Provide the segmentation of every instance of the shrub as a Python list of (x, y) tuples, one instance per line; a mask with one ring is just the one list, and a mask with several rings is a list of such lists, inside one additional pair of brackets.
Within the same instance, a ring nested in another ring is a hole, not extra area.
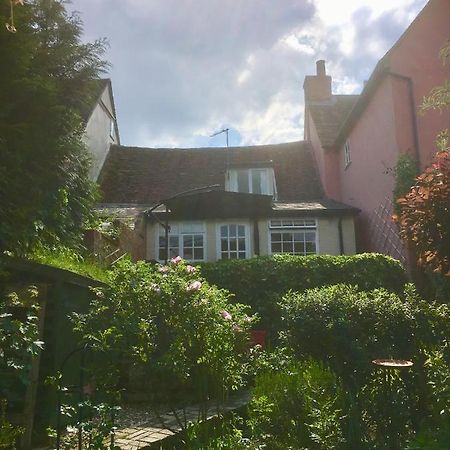
[(249, 406), (249, 418), (248, 423), (252, 433), (252, 437), (270, 449), (305, 448), (313, 450), (343, 449), (345, 441), (343, 431), (345, 399), (343, 388), (334, 374), (322, 364), (308, 359), (308, 361), (298, 362), (281, 372), (268, 372), (257, 377), (253, 391), (253, 398)]
[(371, 369), (371, 360), (379, 358), (415, 359), (422, 347), (445, 341), (450, 335), (449, 321), (450, 315), (448, 306), (431, 304), (420, 299), (410, 284), (405, 290), (404, 299), (398, 295), (383, 289), (377, 289), (370, 291), (360, 291), (354, 286), (336, 285), (308, 290), (303, 293), (290, 292), (283, 299), (281, 303), (283, 326), (282, 337), (285, 345), (290, 346), (298, 356), (309, 356), (329, 363), (350, 385), (354, 382), (363, 383)]
[(226, 289), (233, 293), (237, 302), (250, 305), (261, 317), (261, 326), (271, 332), (273, 337), (279, 329), (279, 312), (276, 305), (280, 298), (289, 291), (302, 291), (311, 288), (340, 283), (346, 283), (356, 285), (362, 290), (369, 290), (383, 287), (391, 291), (398, 293), (402, 291), (406, 279), (404, 271), (399, 262), (389, 257), (378, 254), (361, 254), (352, 256), (310, 256), (276, 255), (269, 257), (260, 257), (244, 260), (230, 260), (204, 264), (202, 268), (202, 273), (209, 282)]
[(110, 383), (118, 385), (117, 372), (121, 372), (120, 380), (125, 386), (131, 369), (139, 369), (142, 384), (149, 387), (153, 393), (173, 399), (190, 393), (198, 397), (206, 398), (210, 395), (220, 395), (224, 390), (235, 389), (242, 385), (246, 369), (247, 331), (254, 319), (245, 314), (243, 305), (229, 303), (229, 293), (210, 285), (198, 275), (197, 269), (185, 263), (176, 257), (168, 266), (154, 266), (141, 262), (134, 264), (128, 261), (121, 262), (112, 273), (109, 286), (96, 290), (97, 296), (87, 314), (74, 315), (76, 328), (93, 348), (103, 353), (105, 361), (101, 363), (101, 375), (113, 374), (109, 379)]

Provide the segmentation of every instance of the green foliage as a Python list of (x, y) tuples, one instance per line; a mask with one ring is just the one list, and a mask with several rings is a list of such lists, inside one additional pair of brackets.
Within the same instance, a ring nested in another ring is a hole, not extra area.
[[(442, 110), (443, 108), (447, 108), (450, 104), (450, 85), (446, 79), (443, 85), (434, 87), (430, 92), (429, 95), (424, 97), (420, 109), (422, 113), (430, 109), (435, 109)], [(450, 38), (445, 45), (440, 49), (439, 56), (444, 66), (447, 60), (450, 56)]]
[[(449, 277), (450, 273), (450, 150), (448, 145), (449, 137), (448, 130), (444, 130), (437, 136), (436, 143), (438, 151), (432, 164), (417, 179), (416, 183), (406, 195), (398, 200), (400, 212), (396, 219), (399, 224), (401, 237), (412, 244), (415, 250), (418, 264), (439, 274)], [(450, 85), (446, 79), (444, 85), (433, 88), (429, 95), (423, 99), (421, 109), (422, 113), (430, 109), (441, 109), (450, 107)], [(450, 54), (450, 39), (441, 49), (439, 55), (444, 66)]]
[[(20, 25), (20, 33), (10, 34), (4, 26), (0, 27), (0, 58), (2, 65), (0, 76), (0, 160), (0, 197), (2, 201), (0, 212), (0, 249), (21, 253), (28, 251), (37, 242), (57, 243), (62, 242), (70, 244), (79, 242), (81, 229), (90, 212), (95, 196), (94, 185), (88, 181), (89, 158), (82, 140), (84, 115), (92, 101), (95, 89), (94, 80), (108, 67), (102, 59), (105, 48), (104, 40), (86, 44), (81, 43), (82, 26), (79, 17), (66, 13), (64, 2), (57, 0), (32, 0), (16, 11), (16, 19)], [(0, 22), (5, 23), (9, 13), (9, 2), (2, 2), (0, 8)]]
[[(78, 448), (78, 430), (81, 429), (82, 433), (82, 448), (88, 450), (106, 450), (111, 449), (111, 438), (115, 425), (115, 418), (116, 412), (119, 408), (112, 406), (107, 403), (96, 403), (89, 400), (85, 400), (75, 406), (63, 405), (62, 410), (66, 425), (60, 444), (60, 448), (64, 450), (70, 450)], [(84, 418), (80, 423), (78, 419), (78, 408), (82, 408)], [(55, 430), (49, 428), (48, 433), (50, 437), (55, 438), (57, 434)]]
[(397, 219), (400, 229), (400, 236), (414, 245), (419, 265), (450, 277), (450, 149), (437, 152), (433, 164), (417, 177), (416, 183), (405, 197), (398, 200), (401, 211)]
[[(121, 261), (111, 274), (109, 286), (101, 289), (96, 289), (97, 296), (87, 314), (74, 315), (75, 329), (80, 332), (83, 339), (99, 352), (98, 361), (104, 355), (100, 368), (104, 376), (109, 375), (110, 383), (125, 383), (131, 369), (138, 374), (145, 385), (150, 387), (153, 393), (165, 399), (192, 395), (197, 399), (203, 399), (210, 395), (221, 395), (226, 390), (239, 388), (243, 383), (247, 367), (247, 331), (254, 319), (244, 313), (245, 308), (241, 305), (229, 303), (229, 293), (210, 285), (199, 276), (198, 270), (176, 258), (167, 266), (155, 266), (141, 262), (134, 264), (128, 261)], [(118, 367), (121, 373), (117, 379)]]
[(16, 441), (19, 436), (23, 433), (23, 430), (19, 427), (14, 426), (7, 420), (6, 415), (6, 400), (0, 398), (0, 449), (16, 450)]
[(279, 328), (279, 314), (277, 303), (281, 297), (289, 291), (302, 291), (311, 288), (340, 283), (347, 283), (357, 285), (362, 290), (369, 290), (381, 287), (397, 292), (401, 292), (406, 280), (405, 274), (399, 262), (387, 256), (378, 254), (361, 254), (352, 256), (309, 256), (277, 255), (270, 257), (260, 257), (244, 260), (231, 260), (205, 264), (202, 267), (202, 273), (208, 281), (235, 294), (236, 301), (249, 305), (261, 316), (261, 326), (270, 331), (275, 335)]
[(23, 292), (1, 293), (0, 300), (0, 448), (15, 449), (15, 443), (17, 439), (23, 432), (22, 428), (11, 425), (6, 418), (6, 402), (22, 404), (24, 389), (29, 380), (29, 373), (33, 357), (43, 348), (43, 342), (38, 340), (38, 320), (37, 313), (39, 308), (37, 300), (38, 291), (36, 287), (30, 286)]
[(428, 410), (428, 416), (423, 419), (422, 425), (420, 430), (409, 446), (407, 450), (441, 450), (448, 449), (450, 445), (450, 360), (449, 343), (447, 342), (444, 346), (432, 349), (426, 352), (427, 358), (425, 362), (426, 380), (426, 385), (428, 389), (428, 396), (427, 400)]
[[(394, 202), (395, 201), (407, 194), (411, 187), (414, 183), (415, 179), (418, 174), (418, 170), (417, 163), (410, 155), (406, 154), (401, 154), (398, 159), (394, 171), (395, 183), (393, 193)], [(394, 208), (397, 215), (400, 211), (400, 206), (395, 202)]]
[(414, 394), (409, 383), (412, 374), (409, 369), (394, 369), (378, 368), (373, 370), (366, 385), (364, 385), (358, 395), (358, 399), (361, 406), (361, 425), (365, 432), (365, 441), (369, 443), (369, 449), (386, 450), (405, 448), (405, 444), (413, 435), (412, 412), (414, 405)]
[(18, 386), (27, 384), (32, 357), (38, 353), (43, 347), (43, 342), (38, 340), (38, 321), (37, 312), (39, 308), (36, 298), (38, 294), (36, 287), (30, 286), (25, 292), (4, 294), (0, 298), (0, 398), (5, 398), (17, 402), (20, 390)]
[(371, 370), (371, 360), (380, 358), (415, 359), (424, 346), (441, 343), (450, 337), (450, 328), (449, 324), (450, 312), (448, 306), (431, 304), (420, 299), (412, 286), (408, 285), (403, 298), (384, 289), (378, 289), (371, 291), (360, 291), (355, 287), (344, 285), (337, 285), (308, 290), (303, 293), (289, 292), (281, 302), (283, 325), (283, 341), (286, 346), (290, 346), (297, 355), (313, 357), (318, 360), (328, 362), (343, 379), (348, 387), (360, 386), (366, 382)]
[(28, 255), (29, 258), (40, 263), (74, 272), (78, 274), (92, 278), (101, 281), (108, 282), (108, 270), (105, 268), (100, 266), (98, 262), (91, 257), (82, 255), (80, 251), (63, 246), (52, 247), (39, 245), (34, 249), (33, 253)]
[(253, 391), (253, 398), (249, 406), (249, 418), (248, 423), (251, 429), (252, 438), (266, 445), (266, 448), (275, 449), (297, 448), (315, 450), (336, 450), (346, 448), (343, 430), (344, 418), (345, 398), (343, 388), (334, 374), (322, 364), (311, 360), (296, 364), (281, 372), (267, 372), (257, 377)]

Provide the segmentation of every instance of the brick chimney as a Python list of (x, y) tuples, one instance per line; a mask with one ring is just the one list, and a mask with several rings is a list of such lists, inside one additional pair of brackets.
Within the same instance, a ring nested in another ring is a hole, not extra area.
[(312, 76), (309, 75), (305, 77), (305, 80), (303, 85), (305, 97), (305, 102), (310, 102), (325, 101), (331, 99), (332, 95), (331, 89), (331, 85), (332, 77), (326, 75), (325, 60), (318, 60), (316, 63), (316, 75)]

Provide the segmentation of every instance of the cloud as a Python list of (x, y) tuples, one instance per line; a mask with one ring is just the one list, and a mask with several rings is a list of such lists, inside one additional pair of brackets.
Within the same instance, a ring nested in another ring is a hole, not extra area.
[(87, 41), (106, 35), (110, 42), (108, 57), (113, 65), (111, 72), (122, 140), (124, 144), (147, 146), (223, 145), (224, 139), (208, 139), (211, 133), (224, 127), (230, 127), (236, 144), (272, 143), (301, 139), (303, 132), (303, 103), (302, 84), (305, 75), (314, 73), (316, 59), (327, 59), (327, 70), (334, 78), (333, 87), (341, 93), (356, 93), (370, 74), (376, 62), (398, 37), (426, 0), (397, 0), (394, 7), (392, 0), (346, 0), (340, 3), (333, 0), (285, 0), (281, 3), (271, 0), (120, 0), (74, 0), (72, 8), (81, 11)]

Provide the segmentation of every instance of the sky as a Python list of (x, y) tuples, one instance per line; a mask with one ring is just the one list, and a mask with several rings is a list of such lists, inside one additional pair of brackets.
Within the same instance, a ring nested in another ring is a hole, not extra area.
[(230, 145), (254, 145), (295, 141), (303, 139), (303, 82), (305, 75), (315, 75), (315, 61), (325, 58), (327, 74), (333, 76), (333, 94), (358, 94), (373, 70), (376, 63), (395, 42), (426, 3), (425, 0), (73, 0), (68, 10), (78, 11), (84, 24), (84, 42), (106, 37), (110, 45), (106, 57), (112, 65), (108, 75), (112, 81), (120, 134), (122, 144), (145, 147), (193, 147), (226, 146), (225, 134), (209, 137), (216, 131), (229, 128)]

